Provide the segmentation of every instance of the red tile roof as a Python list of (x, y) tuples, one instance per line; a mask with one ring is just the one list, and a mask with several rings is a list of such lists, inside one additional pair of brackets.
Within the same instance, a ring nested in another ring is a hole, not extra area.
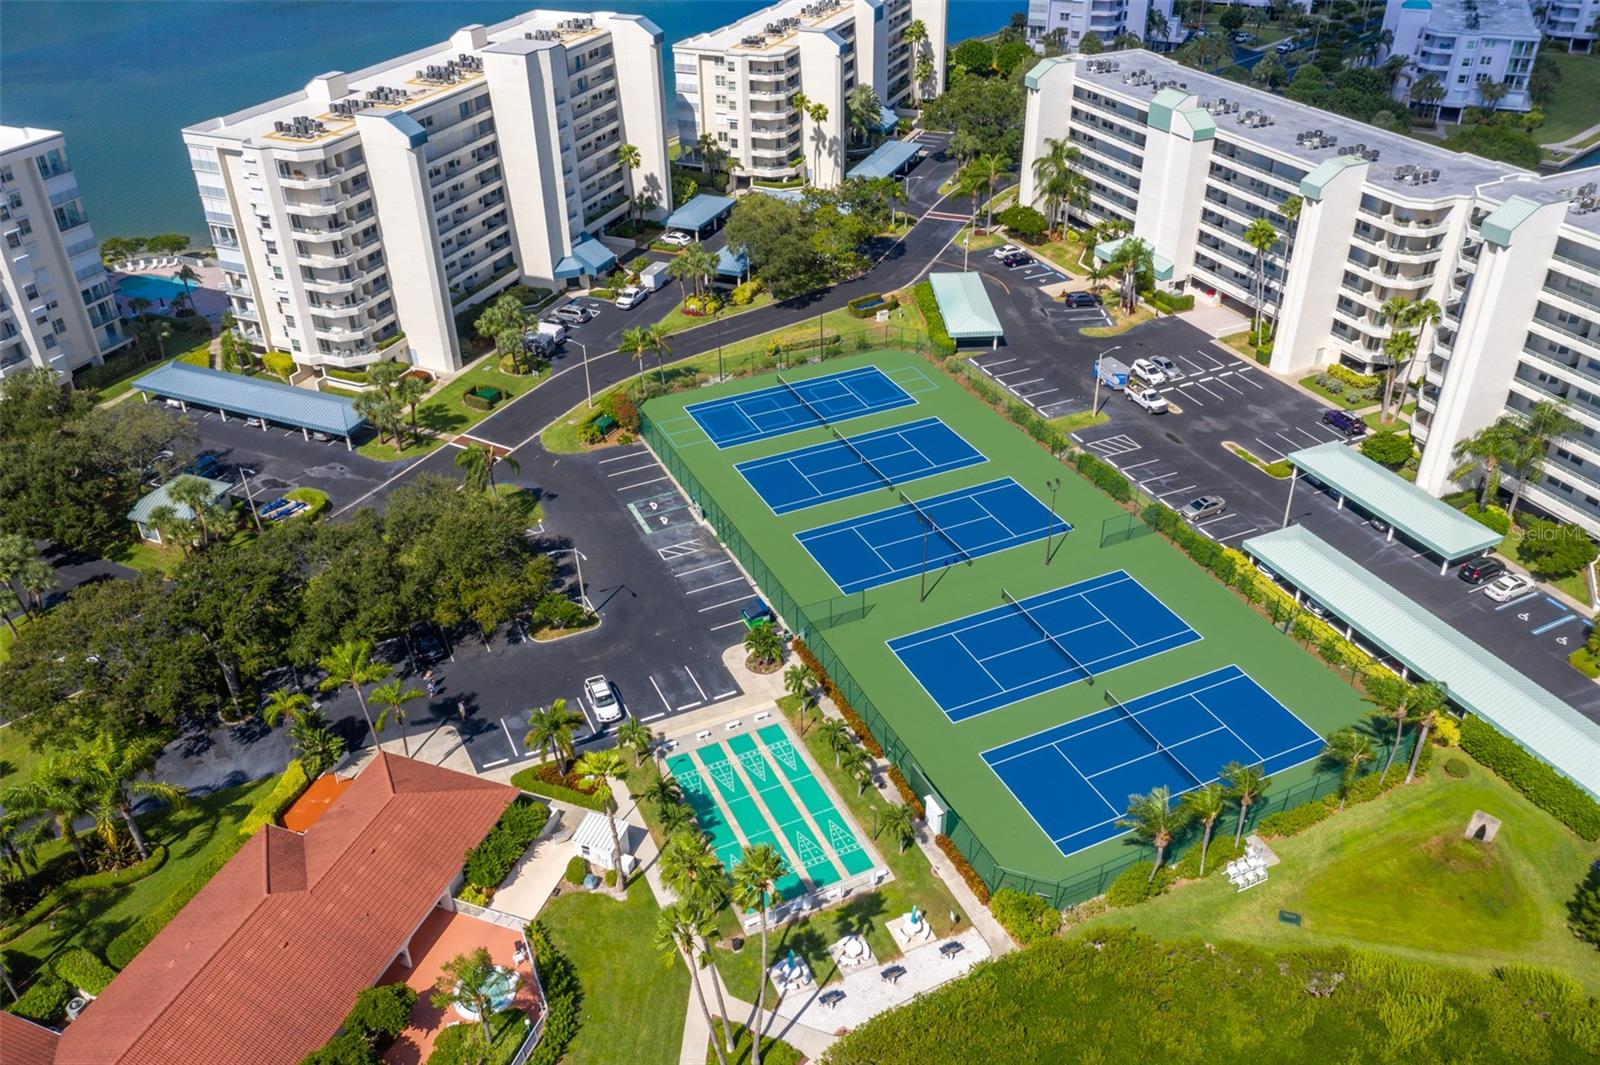
[(464, 852), (485, 835), (517, 793), (513, 788), (412, 760), (380, 754), (310, 830), (301, 835), (271, 825), (255, 835), (61, 1036), (55, 1065), (296, 1064), (335, 1033), (358, 992), (374, 983), (434, 907), (461, 868)]
[(9, 1012), (0, 1011), (0, 1065), (51, 1065), (59, 1037), (54, 1030), (43, 1027)]

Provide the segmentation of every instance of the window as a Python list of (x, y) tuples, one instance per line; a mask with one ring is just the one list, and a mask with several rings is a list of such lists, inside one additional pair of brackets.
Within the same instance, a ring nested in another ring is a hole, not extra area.
[(56, 341), (53, 334), (46, 334), (42, 340), (43, 347), (47, 349), (52, 349), (56, 347)]

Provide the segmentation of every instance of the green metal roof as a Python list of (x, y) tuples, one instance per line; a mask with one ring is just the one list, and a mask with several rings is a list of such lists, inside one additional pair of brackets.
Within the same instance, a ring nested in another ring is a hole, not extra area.
[(1396, 530), (1440, 557), (1450, 561), (1470, 557), (1500, 543), (1500, 535), (1342, 443), (1332, 442), (1288, 454), (1287, 461), (1388, 523)]
[(1347, 168), (1363, 165), (1364, 161), (1354, 156), (1347, 155), (1334, 157), (1324, 161), (1303, 178), (1300, 184), (1300, 194), (1307, 200), (1320, 201), (1323, 197), (1326, 187)]
[(1068, 58), (1061, 56), (1044, 58), (1035, 64), (1024, 77), (1025, 88), (1032, 90), (1038, 89), (1040, 81), (1047, 72), (1057, 64), (1069, 62)]
[(1265, 564), (1417, 675), (1445, 686), (1452, 701), (1482, 719), (1600, 799), (1600, 726), (1379, 578), (1302, 527), (1292, 526), (1243, 541), (1243, 550)]
[(1165, 88), (1156, 93), (1149, 104), (1147, 116), (1147, 126), (1166, 133), (1171, 130), (1173, 116), (1189, 95), (1174, 88)]
[(259, 417), (275, 423), (343, 436), (348, 436), (366, 422), (348, 398), (298, 387), (261, 377), (248, 377), (173, 360), (136, 379), (131, 387), (148, 394), (221, 410), (229, 414)]
[(930, 273), (929, 280), (948, 332), (955, 340), (1003, 336), (1003, 329), (986, 291), (980, 273)]
[(667, 229), (685, 229), (697, 232), (731, 211), (735, 203), (732, 197), (704, 193), (700, 193), (669, 214), (664, 223)]
[(1514, 231), (1541, 207), (1539, 203), (1521, 196), (1513, 196), (1508, 199), (1485, 218), (1479, 227), (1483, 238), (1490, 243), (1503, 247), (1509, 246)]
[(213, 503), (228, 493), (232, 486), (229, 482), (200, 477), (190, 474), (183, 474), (158, 487), (138, 500), (128, 515), (129, 520), (140, 523), (146, 523), (157, 509), (165, 505), (172, 506), (178, 518), (185, 521), (194, 517), (194, 512), (187, 504), (176, 502), (170, 497), (170, 491), (174, 485), (184, 480), (199, 480), (209, 487)]
[[(1173, 261), (1152, 249), (1152, 261), (1156, 280), (1169, 281), (1173, 278), (1175, 267)], [(1128, 237), (1122, 237), (1096, 245), (1093, 252), (1097, 259), (1104, 261), (1111, 260)]]
[(892, 176), (904, 166), (917, 157), (922, 148), (921, 144), (915, 141), (887, 140), (868, 156), (848, 171), (847, 178), (876, 178)]

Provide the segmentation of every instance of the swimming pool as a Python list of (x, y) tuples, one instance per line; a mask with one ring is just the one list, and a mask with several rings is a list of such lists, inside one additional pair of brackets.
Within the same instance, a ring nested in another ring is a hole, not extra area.
[(152, 305), (158, 305), (163, 299), (169, 304), (185, 294), (185, 287), (183, 283), (161, 275), (127, 275), (118, 282), (118, 294), (125, 300), (140, 298), (148, 300)]

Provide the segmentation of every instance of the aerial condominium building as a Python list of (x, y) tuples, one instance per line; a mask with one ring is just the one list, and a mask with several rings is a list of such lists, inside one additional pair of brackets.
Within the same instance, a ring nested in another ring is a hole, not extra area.
[[(301, 365), (351, 367), (394, 356), (436, 372), (461, 366), (455, 315), (520, 282), (543, 286), (570, 284), (607, 270), (615, 256), (597, 239), (608, 224), (624, 220), (636, 199), (656, 213), (671, 208), (660, 29), (640, 15), (533, 11), (491, 27), (468, 25), (440, 44), (357, 72), (319, 74), (300, 92), (183, 130), (238, 328), (258, 348), (289, 351)], [(624, 164), (622, 146), (637, 148), (638, 165)]]
[[(1456, 119), (1466, 107), (1492, 107), (1497, 110), (1526, 111), (1532, 107), (1528, 84), (1541, 36), (1539, 25), (1526, 0), (1388, 0), (1383, 27), (1392, 34), (1392, 41), (1381, 57), (1400, 56), (1407, 61), (1395, 83), (1395, 99), (1437, 109), (1442, 118)], [(1432, 75), (1443, 95), (1434, 101), (1419, 100), (1413, 91), (1419, 82)]]
[(1030, 40), (1044, 40), (1059, 32), (1059, 46), (1071, 49), (1077, 47), (1084, 37), (1092, 33), (1108, 46), (1119, 35), (1125, 33), (1145, 37), (1150, 11), (1159, 10), (1169, 20), (1173, 19), (1172, 0), (1045, 0), (1029, 0), (1027, 15), (1027, 32)]
[[(886, 110), (878, 124), (892, 129), (895, 111), (937, 94), (945, 79), (946, 0), (785, 0), (721, 28), (680, 41), (673, 48), (679, 142), (690, 148), (709, 136), (729, 155), (741, 180), (791, 178), (805, 173), (816, 186), (834, 187), (845, 175), (849, 124), (845, 100), (857, 84), (871, 85)], [(827, 112), (820, 120), (795, 105), (796, 93)], [(906, 38), (912, 24), (921, 24), (923, 40)]]
[(103, 362), (105, 356), (128, 343), (116, 305), (114, 288), (101, 262), (100, 247), (90, 225), (61, 132), (24, 127), (0, 126), (0, 228), (5, 244), (0, 260), (0, 377), (41, 367), (55, 371), (62, 378), (83, 367)]
[[(1547, 176), (1430, 145), (1191, 69), (1146, 51), (1106, 57), (1065, 56), (1042, 60), (1026, 77), (1027, 107), (1021, 172), (1023, 201), (1047, 207), (1033, 163), (1057, 140), (1077, 149), (1089, 186), (1086, 204), (1061, 208), (1081, 225), (1118, 221), (1151, 247), (1158, 285), (1251, 310), (1259, 299), (1276, 326), (1270, 369), (1294, 378), (1335, 362), (1369, 373), (1388, 366), (1384, 343), (1394, 330), (1383, 309), (1390, 297), (1436, 301), (1441, 322), (1423, 328), (1408, 378), (1423, 377), (1412, 433), (1424, 446), (1418, 483), (1434, 493), (1450, 488), (1454, 446), (1509, 411), (1524, 411), (1540, 399), (1562, 401), (1583, 428), (1555, 445), (1537, 483), (1524, 486), (1525, 498), (1600, 535), (1600, 167)], [(1243, 234), (1257, 220), (1266, 219), (1281, 237), (1261, 259)]]
[(1545, 0), (1539, 5), (1540, 25), (1543, 33), (1552, 40), (1566, 45), (1575, 52), (1588, 52), (1593, 50), (1596, 39), (1600, 37), (1600, 0)]

